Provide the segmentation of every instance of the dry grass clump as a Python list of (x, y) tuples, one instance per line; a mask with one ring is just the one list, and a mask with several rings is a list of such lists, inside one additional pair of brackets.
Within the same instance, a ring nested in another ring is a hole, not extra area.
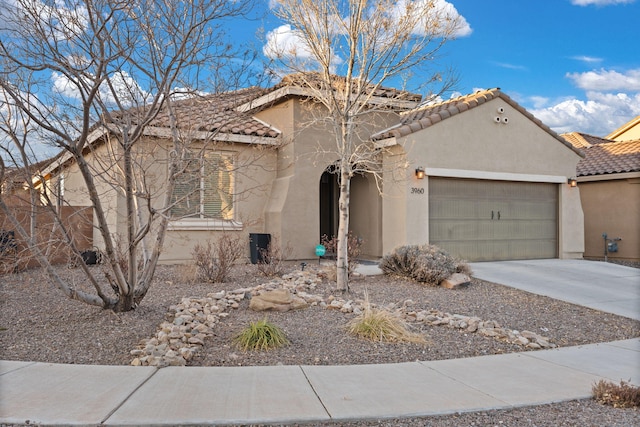
[(428, 245), (408, 245), (399, 247), (383, 257), (379, 265), (380, 269), (386, 274), (394, 274), (402, 277), (406, 277), (429, 285), (436, 286), (455, 273), (460, 273), (471, 274), (470, 267), (465, 262), (454, 257), (444, 250), (436, 246)]
[(421, 334), (410, 331), (409, 326), (400, 316), (399, 314), (383, 309), (372, 307), (367, 298), (364, 310), (360, 314), (349, 322), (348, 331), (351, 335), (371, 341), (378, 342), (408, 342), (421, 344), (426, 343), (425, 337)]
[(592, 387), (593, 397), (597, 402), (617, 408), (640, 408), (640, 388), (632, 385), (622, 380), (619, 385), (603, 380), (601, 380)]
[(252, 322), (237, 335), (234, 339), (235, 346), (243, 351), (256, 350), (267, 350), (281, 347), (290, 344), (284, 333), (278, 326), (264, 319), (257, 322)]

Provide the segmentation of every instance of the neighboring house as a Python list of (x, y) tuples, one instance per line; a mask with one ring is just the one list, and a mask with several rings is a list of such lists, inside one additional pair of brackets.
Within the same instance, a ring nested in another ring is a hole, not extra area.
[(636, 140), (640, 140), (640, 117), (639, 115), (625, 124), (608, 135), (603, 138), (606, 140), (623, 141)]
[[(604, 139), (577, 132), (561, 135), (568, 141), (583, 151), (586, 157), (578, 163), (577, 178), (580, 191), (585, 220), (585, 258), (602, 259), (606, 257), (613, 259), (640, 261), (640, 138), (629, 140), (610, 140), (609, 137), (617, 138), (624, 133), (616, 131)], [(635, 127), (640, 132), (640, 116), (621, 128), (630, 131)], [(617, 252), (609, 251), (608, 244), (617, 247)]]
[[(536, 258), (581, 258), (584, 249), (582, 212), (579, 189), (570, 187), (567, 179), (574, 178), (581, 153), (498, 89), (483, 91), (433, 105), (420, 105), (420, 96), (384, 87), (372, 94), (371, 105), (393, 105), (395, 112), (388, 108), (372, 108), (368, 121), (357, 129), (362, 142), (374, 142), (380, 149), (380, 163), (385, 174), (380, 193), (378, 183), (371, 175), (357, 175), (352, 179), (350, 228), (363, 242), (363, 256), (377, 259), (400, 245), (434, 243), (470, 261)], [(319, 119), (322, 112), (309, 90), (297, 85), (295, 78), (287, 78), (270, 89), (255, 88), (181, 101), (176, 107), (176, 119), (182, 129), (191, 129), (191, 136), (215, 165), (208, 171), (208, 161), (190, 172), (202, 184), (195, 194), (187, 181), (178, 188), (162, 262), (179, 262), (190, 259), (193, 246), (226, 232), (240, 233), (248, 238), (250, 233), (268, 233), (292, 248), (291, 259), (312, 259), (322, 236), (336, 234), (338, 192), (335, 171), (336, 158), (330, 125)], [(118, 233), (123, 232), (123, 197), (105, 179), (118, 179), (117, 173), (102, 159), (115, 149), (105, 129), (92, 136), (93, 148), (86, 154), (101, 173), (99, 189), (109, 210), (108, 219)], [(153, 182), (160, 195), (168, 172), (168, 115), (160, 114), (146, 130), (146, 155), (147, 181)], [(75, 165), (66, 157), (44, 171), (53, 178), (64, 176), (64, 199), (72, 205), (86, 199)], [(100, 238), (94, 232), (94, 242), (99, 246)], [(214, 141), (206, 141), (215, 132)]]
[[(52, 263), (67, 263), (69, 259), (69, 253), (65, 245), (60, 242), (62, 236), (54, 231), (54, 218), (51, 207), (47, 205), (47, 200), (41, 196), (41, 192), (34, 193), (29, 190), (28, 180), (34, 176), (38, 177), (38, 171), (48, 166), (54, 160), (51, 159), (35, 163), (27, 169), (21, 168), (8, 168), (5, 172), (0, 187), (2, 201), (6, 204), (13, 218), (18, 221), (27, 233), (36, 233), (32, 236), (38, 241), (42, 248), (48, 247), (52, 248), (50, 259)], [(37, 261), (28, 254), (26, 243), (17, 231), (12, 221), (6, 216), (4, 209), (0, 209), (0, 275), (4, 272), (38, 265)], [(64, 224), (69, 230), (73, 230), (73, 236), (76, 246), (81, 250), (92, 248), (92, 210), (85, 206), (54, 206), (55, 210)], [(12, 252), (7, 252), (7, 248), (13, 248)], [(37, 183), (42, 179), (36, 178)], [(43, 191), (41, 187), (36, 190)]]

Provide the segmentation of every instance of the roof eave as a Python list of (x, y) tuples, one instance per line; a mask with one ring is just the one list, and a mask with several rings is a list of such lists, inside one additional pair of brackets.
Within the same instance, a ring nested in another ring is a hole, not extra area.
[(636, 179), (640, 179), (640, 171), (633, 171), (629, 172), (605, 173), (579, 176), (576, 178), (579, 183), (585, 182), (608, 181), (613, 180)]

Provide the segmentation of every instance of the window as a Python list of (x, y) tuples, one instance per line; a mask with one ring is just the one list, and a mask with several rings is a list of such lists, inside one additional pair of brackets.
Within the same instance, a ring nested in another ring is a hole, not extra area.
[(182, 165), (185, 171), (177, 177), (172, 198), (171, 216), (175, 219), (208, 219), (233, 220), (233, 156), (229, 154), (215, 153), (210, 152), (198, 157), (193, 152), (183, 160)]
[(61, 173), (58, 178), (56, 192), (57, 207), (60, 208), (62, 207), (64, 203), (65, 187), (65, 176)]

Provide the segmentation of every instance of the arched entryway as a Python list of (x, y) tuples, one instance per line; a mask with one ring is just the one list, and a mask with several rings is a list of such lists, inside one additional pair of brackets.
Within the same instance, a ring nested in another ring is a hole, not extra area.
[(320, 230), (318, 242), (320, 242), (323, 236), (331, 237), (336, 235), (338, 227), (338, 200), (339, 196), (338, 177), (334, 170), (336, 169), (330, 166), (322, 175), (320, 180), (319, 197), (319, 206)]
[[(355, 174), (351, 180), (350, 205), (350, 231), (363, 240), (362, 256), (375, 258), (381, 256), (382, 225), (381, 220), (382, 202), (373, 178), (362, 174)], [(320, 226), (319, 241), (324, 236), (331, 237), (337, 234), (339, 218), (338, 202), (339, 198), (338, 176), (335, 172), (335, 166), (326, 169), (320, 178), (319, 199), (319, 210)]]

